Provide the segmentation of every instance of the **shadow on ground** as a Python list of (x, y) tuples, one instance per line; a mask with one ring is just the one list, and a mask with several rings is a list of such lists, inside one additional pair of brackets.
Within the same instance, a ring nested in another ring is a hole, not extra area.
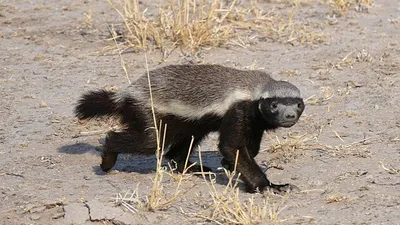
[(91, 153), (95, 153), (97, 149), (97, 146), (95, 146), (85, 143), (74, 143), (76, 144), (66, 145), (61, 147), (57, 149), (59, 152), (69, 154), (82, 154)]
[[(155, 155), (147, 156), (127, 154), (119, 154), (117, 161), (115, 165), (112, 169), (117, 171), (130, 173), (133, 172), (144, 174), (148, 174), (156, 172), (157, 161)], [(74, 143), (76, 144), (66, 145), (59, 148), (58, 147), (58, 151), (62, 153), (74, 155), (85, 154), (94, 154), (99, 156), (98, 165), (92, 165), (93, 171), (98, 175), (103, 175), (107, 174), (100, 169), (100, 165), (101, 159), (100, 157), (102, 149), (102, 146), (95, 146), (90, 144), (84, 143)], [(215, 172), (222, 175), (225, 173), (222, 171), (218, 171), (217, 168), (221, 166), (220, 162), (222, 157), (218, 152), (214, 151), (203, 151), (202, 154), (203, 165), (211, 168)], [(196, 152), (190, 157), (190, 161), (199, 163), (199, 158), (197, 152)], [(163, 166), (168, 167), (168, 160), (163, 160)], [(221, 178), (216, 180), (223, 182), (228, 181)]]

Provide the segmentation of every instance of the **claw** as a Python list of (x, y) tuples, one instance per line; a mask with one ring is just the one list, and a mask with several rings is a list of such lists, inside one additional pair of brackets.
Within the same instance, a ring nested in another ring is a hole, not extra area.
[(272, 184), (266, 189), (268, 190), (274, 193), (274, 194), (278, 194), (282, 195), (290, 192), (294, 192), (295, 193), (300, 191), (300, 187), (299, 189), (297, 186), (290, 184), (276, 185), (278, 184)]
[(102, 162), (100, 166), (103, 172), (107, 172), (114, 166), (118, 156), (118, 153), (110, 152), (106, 152), (105, 150), (102, 155)]
[[(193, 173), (194, 172), (202, 172), (201, 166), (199, 165), (193, 165), (193, 166), (189, 168), (189, 172)], [(204, 166), (203, 167), (203, 172), (212, 172), (211, 168)]]

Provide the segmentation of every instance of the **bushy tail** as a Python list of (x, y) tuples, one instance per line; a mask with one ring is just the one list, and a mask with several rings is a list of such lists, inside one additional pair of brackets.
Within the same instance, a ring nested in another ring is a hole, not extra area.
[(111, 116), (117, 114), (119, 110), (118, 107), (117, 101), (115, 98), (115, 93), (109, 91), (103, 90), (99, 90), (97, 91), (91, 91), (83, 95), (78, 102), (78, 104), (75, 109), (75, 115), (80, 119), (84, 119), (105, 116)]

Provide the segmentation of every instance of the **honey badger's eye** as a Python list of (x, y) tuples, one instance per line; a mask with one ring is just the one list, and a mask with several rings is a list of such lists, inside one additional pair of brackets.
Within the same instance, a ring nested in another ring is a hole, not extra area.
[(272, 110), (273, 109), (277, 109), (278, 105), (277, 102), (273, 102), (271, 105)]
[(303, 104), (302, 103), (298, 103), (297, 106), (299, 108), (301, 108)]

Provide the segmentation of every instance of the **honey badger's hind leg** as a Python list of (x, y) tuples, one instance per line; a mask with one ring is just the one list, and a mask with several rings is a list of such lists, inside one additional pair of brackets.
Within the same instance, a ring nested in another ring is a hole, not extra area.
[(146, 114), (146, 109), (142, 108), (140, 103), (134, 98), (126, 95), (124, 98), (120, 99), (118, 115), (120, 118), (120, 123), (126, 128), (119, 132), (109, 131), (106, 137), (104, 151), (102, 157), (101, 169), (106, 172), (112, 168), (115, 164), (119, 153), (125, 153), (141, 155), (149, 155), (153, 154), (157, 147), (157, 144), (154, 129), (148, 129), (153, 125), (149, 125), (152, 118)]
[(156, 140), (152, 135), (132, 130), (124, 130), (121, 132), (117, 132), (111, 131), (107, 134), (105, 142), (104, 150), (102, 156), (102, 162), (100, 166), (103, 171), (106, 172), (110, 170), (115, 164), (119, 153), (126, 153), (144, 155), (149, 155), (154, 154), (156, 147)]
[[(216, 115), (211, 114), (207, 114), (202, 117), (198, 119), (194, 120), (189, 120), (176, 116), (171, 115), (163, 116), (162, 120), (168, 125), (166, 133), (167, 137), (167, 146), (169, 146), (169, 149), (165, 156), (169, 159), (174, 161), (176, 164), (178, 172), (183, 172), (185, 168), (186, 159), (191, 153), (209, 133), (218, 129), (221, 122), (221, 117)], [(198, 163), (194, 165), (189, 160), (186, 166), (192, 166), (187, 170), (190, 172), (209, 172), (212, 170), (210, 168), (203, 166), (203, 169)], [(193, 144), (192, 141), (192, 136), (193, 138)], [(192, 142), (192, 147), (190, 147)]]
[[(192, 142), (192, 138), (190, 137), (186, 137), (179, 140), (172, 144), (171, 145), (166, 155), (165, 156), (176, 164), (176, 168), (177, 172), (181, 172), (181, 173), (186, 169), (185, 166), (186, 160), (188, 156), (189, 155), (190, 155), (192, 150), (198, 146), (198, 145), (204, 137), (205, 136), (201, 137), (194, 138), (193, 143)], [(212, 171), (210, 168), (203, 166), (203, 171), (199, 164), (191, 165), (194, 163), (189, 160), (186, 166), (187, 167), (189, 167), (188, 172), (202, 172), (200, 171), (208, 172)], [(191, 147), (190, 149), (191, 142), (192, 144), (192, 149)]]

